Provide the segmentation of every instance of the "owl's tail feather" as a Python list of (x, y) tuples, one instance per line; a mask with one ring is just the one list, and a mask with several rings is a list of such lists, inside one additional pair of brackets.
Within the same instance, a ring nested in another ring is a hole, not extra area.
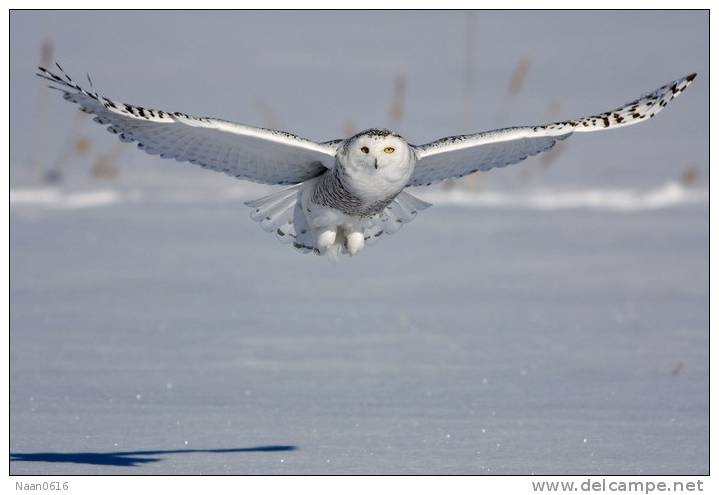
[(371, 244), (375, 242), (384, 235), (396, 233), (403, 225), (412, 221), (416, 216), (419, 211), (429, 208), (432, 203), (427, 203), (403, 190), (385, 209), (383, 212), (367, 219), (363, 226), (366, 244)]
[(312, 252), (319, 253), (316, 247), (314, 238), (301, 206), (301, 197), (303, 189), (306, 183), (298, 184), (261, 198), (244, 203), (252, 209), (250, 215), (253, 220), (259, 223), (263, 230), (273, 233), (281, 242), (290, 244), (297, 249), (305, 253)]
[(248, 207), (252, 208), (250, 215), (253, 220), (260, 223), (260, 225), (266, 232), (272, 232), (286, 223), (291, 217), (292, 208), (293, 208), (298, 199), (298, 193), (303, 185), (299, 184), (261, 198), (252, 201), (244, 202)]
[[(315, 237), (310, 227), (302, 207), (302, 192), (311, 187), (310, 181), (281, 190), (273, 194), (244, 203), (252, 209), (250, 216), (266, 231), (274, 233), (280, 241), (291, 245), (302, 252), (320, 254)], [(432, 206), (403, 190), (382, 212), (363, 220), (362, 227), (367, 245), (372, 244), (384, 236), (395, 233), (404, 225), (412, 221), (420, 211)], [(341, 254), (346, 254), (344, 230), (338, 229), (336, 242), (332, 249), (325, 252), (330, 258), (336, 258)]]

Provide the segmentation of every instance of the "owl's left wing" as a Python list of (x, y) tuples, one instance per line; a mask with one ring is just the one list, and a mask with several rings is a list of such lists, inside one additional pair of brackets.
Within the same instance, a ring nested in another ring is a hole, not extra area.
[(150, 154), (195, 164), (239, 178), (267, 184), (295, 184), (319, 175), (327, 169), (334, 166), (336, 145), (318, 143), (281, 131), (251, 127), (219, 119), (203, 117), (193, 117), (183, 113), (149, 109), (114, 101), (77, 84), (58, 66), (63, 75), (57, 75), (41, 67), (38, 75), (54, 84), (51, 88), (61, 90), (65, 99), (79, 105), (82, 111), (95, 115), (95, 122), (108, 126), (108, 131), (118, 135), (122, 142), (137, 142), (138, 148)]
[(531, 156), (550, 149), (558, 142), (567, 138), (576, 132), (588, 132), (621, 127), (635, 124), (653, 117), (673, 99), (685, 90), (697, 75), (692, 74), (681, 79), (671, 82), (652, 92), (613, 110), (589, 117), (539, 126), (509, 128), (468, 135), (462, 135), (443, 138), (430, 143), (414, 147), (418, 160), (408, 186), (428, 185), (449, 178), (460, 177), (479, 171), (484, 171), (517, 163)]

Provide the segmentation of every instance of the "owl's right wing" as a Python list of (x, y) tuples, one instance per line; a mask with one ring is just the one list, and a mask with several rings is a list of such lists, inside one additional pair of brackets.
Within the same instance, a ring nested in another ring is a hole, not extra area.
[(588, 132), (621, 127), (635, 124), (653, 117), (658, 113), (673, 99), (685, 90), (695, 78), (696, 74), (693, 74), (672, 82), (619, 108), (598, 115), (540, 126), (508, 128), (475, 134), (454, 136), (440, 139), (430, 143), (414, 147), (418, 160), (408, 186), (428, 185), (445, 179), (467, 175), (479, 171), (484, 171), (517, 163), (531, 156), (547, 150), (576, 132)]
[(79, 86), (58, 66), (63, 75), (57, 75), (41, 67), (37, 75), (52, 82), (51, 88), (61, 90), (65, 99), (79, 105), (82, 111), (95, 115), (95, 122), (108, 126), (108, 131), (119, 135), (120, 140), (127, 142), (136, 141), (138, 148), (152, 155), (193, 163), (212, 170), (223, 172), (238, 178), (266, 184), (295, 184), (319, 175), (327, 169), (334, 166), (336, 145), (318, 143), (281, 131), (251, 127), (219, 119), (191, 116), (177, 112), (165, 112), (117, 102)]

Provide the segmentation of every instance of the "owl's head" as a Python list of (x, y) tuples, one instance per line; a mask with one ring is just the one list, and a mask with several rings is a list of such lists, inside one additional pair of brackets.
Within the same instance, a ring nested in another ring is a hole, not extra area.
[(391, 181), (401, 180), (408, 177), (415, 162), (414, 153), (411, 147), (401, 136), (386, 129), (369, 129), (358, 134), (347, 140), (342, 148), (343, 164), (352, 172), (359, 172), (371, 175), (377, 174)]

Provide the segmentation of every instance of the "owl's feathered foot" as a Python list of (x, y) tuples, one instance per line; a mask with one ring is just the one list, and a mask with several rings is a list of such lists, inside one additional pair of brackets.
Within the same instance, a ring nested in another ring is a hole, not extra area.
[(360, 231), (354, 230), (345, 225), (339, 225), (334, 228), (324, 228), (317, 233), (317, 248), (321, 254), (327, 254), (331, 257), (337, 256), (341, 253), (343, 249), (352, 256), (356, 255), (365, 245), (364, 233)]
[(337, 237), (337, 231), (338, 230), (334, 229), (327, 228), (322, 230), (317, 233), (317, 247), (322, 255), (335, 244)]
[(363, 232), (354, 231), (346, 235), (346, 241), (345, 246), (348, 253), (352, 256), (356, 255), (364, 247), (365, 241)]

